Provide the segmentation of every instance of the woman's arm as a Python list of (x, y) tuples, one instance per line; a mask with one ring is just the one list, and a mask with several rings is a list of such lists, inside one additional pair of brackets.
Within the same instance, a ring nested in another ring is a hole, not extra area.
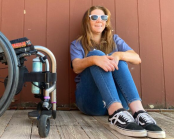
[(73, 71), (77, 74), (81, 73), (84, 69), (90, 66), (94, 65), (93, 58), (94, 58), (92, 55), (91, 57), (87, 57), (82, 59), (78, 58), (76, 58), (72, 61)]
[(121, 60), (132, 63), (133, 64), (140, 64), (141, 62), (141, 60), (139, 56), (136, 52), (132, 50), (129, 50), (125, 52), (119, 52), (121, 51), (115, 52), (110, 56), (113, 56), (115, 61), (116, 62), (120, 60)]
[(81, 73), (82, 71), (88, 67), (95, 65), (99, 66), (100, 67), (107, 72), (110, 71), (114, 71), (116, 67), (116, 69), (118, 69), (117, 65), (114, 61), (114, 57), (112, 56), (89, 56), (91, 57), (86, 57), (82, 59), (78, 58), (76, 58), (72, 61), (73, 71), (77, 74)]
[(73, 71), (77, 74), (81, 73), (82, 71), (88, 67), (95, 65), (99, 66), (100, 67), (107, 72), (110, 71), (114, 71), (116, 68), (118, 71), (118, 64), (119, 60), (121, 60), (132, 63), (133, 64), (137, 64), (141, 63), (141, 60), (138, 54), (132, 50), (128, 50), (130, 51), (122, 52), (116, 52), (114, 53), (110, 56), (94, 56), (86, 57), (82, 59), (78, 58), (76, 58), (72, 61)]

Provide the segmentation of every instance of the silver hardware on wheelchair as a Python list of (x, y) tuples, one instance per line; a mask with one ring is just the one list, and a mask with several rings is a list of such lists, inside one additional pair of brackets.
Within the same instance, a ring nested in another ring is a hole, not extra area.
[[(36, 46), (32, 45), (31, 41), (25, 37), (10, 41), (0, 32), (0, 69), (7, 70), (2, 73), (6, 73), (5, 75), (0, 73), (0, 78), (0, 82), (4, 84), (4, 86), (0, 93), (0, 117), (5, 112), (11, 103), (14, 96), (20, 93), (23, 87), (25, 82), (31, 82), (32, 84), (31, 92), (33, 93), (36, 98), (40, 98), (41, 102), (38, 103), (36, 111), (29, 112), (28, 115), (29, 118), (38, 120), (38, 126), (39, 134), (42, 138), (48, 136), (50, 128), (50, 120), (51, 116), (54, 120), (56, 117), (56, 83), (57, 79), (56, 68), (56, 60), (53, 54), (50, 50), (45, 47), (41, 46)], [(24, 64), (27, 56), (28, 57), (30, 56), (35, 54), (36, 58), (34, 58), (32, 63), (33, 67), (30, 73), (27, 68)], [(41, 67), (45, 64), (45, 68)]]

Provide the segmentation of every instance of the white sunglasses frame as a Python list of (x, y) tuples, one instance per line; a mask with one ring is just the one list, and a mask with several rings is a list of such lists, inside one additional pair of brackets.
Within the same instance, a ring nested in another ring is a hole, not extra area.
[(109, 19), (105, 20), (102, 20), (101, 16), (107, 16), (108, 19), (108, 15), (96, 15), (94, 16), (98, 16), (98, 18), (96, 20), (92, 20), (91, 16), (93, 16), (94, 15), (90, 15), (89, 16), (92, 21), (97, 21), (99, 17), (103, 22), (104, 21), (107, 21)]

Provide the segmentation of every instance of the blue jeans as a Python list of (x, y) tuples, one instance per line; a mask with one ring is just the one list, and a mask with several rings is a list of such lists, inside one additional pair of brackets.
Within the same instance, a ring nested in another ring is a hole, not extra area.
[[(76, 85), (76, 103), (79, 110), (88, 115), (105, 115), (107, 114), (107, 110), (112, 103), (116, 102), (120, 102), (123, 106), (125, 109), (129, 109), (128, 105), (132, 102), (137, 100), (141, 100), (139, 96), (138, 92), (128, 67), (127, 63), (124, 61), (119, 61), (118, 68), (120, 69), (110, 72), (106, 72), (101, 68), (97, 66), (92, 66), (85, 69), (81, 74), (80, 82)], [(99, 50), (94, 50), (89, 52), (87, 56), (93, 56), (95, 55), (102, 56), (106, 54)]]

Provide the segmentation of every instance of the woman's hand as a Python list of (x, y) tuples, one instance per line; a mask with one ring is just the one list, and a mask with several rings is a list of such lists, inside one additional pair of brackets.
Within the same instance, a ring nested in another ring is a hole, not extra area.
[(106, 56), (93, 56), (82, 58), (84, 59), (77, 58), (72, 61), (73, 71), (77, 74), (81, 73), (82, 71), (88, 67), (95, 65), (96, 65), (103, 69), (103, 70), (107, 72), (110, 71), (115, 71), (113, 70), (118, 69), (117, 62), (116, 63), (113, 56), (109, 56), (105, 55)]
[(99, 66), (100, 67), (105, 71), (107, 72), (110, 71), (115, 71), (113, 70), (118, 69), (118, 65), (117, 62), (116, 62), (114, 57), (113, 56), (109, 56), (105, 55), (107, 56), (95, 56), (95, 65)]
[(117, 52), (114, 53), (110, 56), (113, 57), (113, 61), (114, 61), (116, 65), (116, 69), (118, 70), (118, 65), (119, 61), (121, 58), (121, 53)]

